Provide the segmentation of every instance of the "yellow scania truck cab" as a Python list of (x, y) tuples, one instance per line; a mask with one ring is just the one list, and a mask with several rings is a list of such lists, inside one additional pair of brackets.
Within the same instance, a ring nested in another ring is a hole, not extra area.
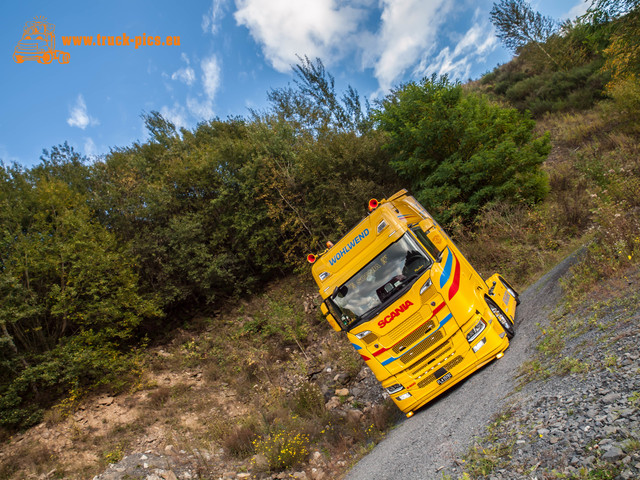
[(369, 215), (339, 241), (317, 256), (309, 255), (313, 275), (323, 299), (322, 312), (334, 330), (346, 333), (349, 340), (400, 409), (409, 416), (416, 410), (490, 361), (502, 356), (514, 334), (514, 321), (518, 297), (516, 291), (497, 273), (485, 282), (432, 217), (405, 189), (388, 198), (382, 201), (370, 200)]

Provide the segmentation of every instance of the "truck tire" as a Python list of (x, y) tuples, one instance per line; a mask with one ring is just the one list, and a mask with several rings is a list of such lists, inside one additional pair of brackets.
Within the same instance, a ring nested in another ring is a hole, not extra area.
[(42, 56), (38, 58), (38, 63), (49, 64), (51, 63), (53, 58), (51, 54), (52, 53), (47, 52), (42, 55)]

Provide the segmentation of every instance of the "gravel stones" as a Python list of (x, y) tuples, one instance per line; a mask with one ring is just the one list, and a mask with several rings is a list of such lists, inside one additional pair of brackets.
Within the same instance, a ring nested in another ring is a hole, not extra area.
[[(509, 453), (495, 460), (495, 468), (487, 478), (498, 480), (518, 480), (568, 478), (580, 478), (581, 472), (598, 470), (619, 472), (615, 479), (640, 479), (640, 363), (636, 348), (640, 341), (640, 312), (636, 306), (630, 313), (626, 308), (625, 321), (607, 322), (607, 316), (621, 318), (620, 307), (613, 306), (598, 322), (610, 328), (592, 329), (567, 342), (558, 358), (576, 358), (589, 367), (586, 372), (557, 376), (525, 385), (521, 392), (515, 393), (509, 409), (508, 419), (492, 430), (488, 438), (477, 440), (483, 451), (497, 451), (497, 447), (506, 446)], [(445, 471), (453, 478), (459, 478), (460, 469), (452, 466)]]

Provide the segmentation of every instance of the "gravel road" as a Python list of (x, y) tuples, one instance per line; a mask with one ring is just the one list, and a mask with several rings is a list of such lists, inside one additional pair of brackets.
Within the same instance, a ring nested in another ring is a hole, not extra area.
[(474, 436), (483, 435), (485, 426), (506, 403), (508, 394), (513, 391), (519, 366), (531, 356), (534, 341), (538, 337), (540, 330), (537, 324), (546, 324), (550, 313), (561, 298), (561, 290), (558, 281), (576, 261), (576, 256), (572, 255), (559, 264), (555, 268), (520, 295), (521, 301), (516, 319), (516, 335), (503, 358), (488, 365), (419, 411), (410, 419), (404, 421), (388, 434), (387, 438), (353, 468), (346, 477), (347, 480), (424, 479), (442, 479), (442, 470), (451, 470), (455, 465), (455, 460), (461, 457), (472, 443)]

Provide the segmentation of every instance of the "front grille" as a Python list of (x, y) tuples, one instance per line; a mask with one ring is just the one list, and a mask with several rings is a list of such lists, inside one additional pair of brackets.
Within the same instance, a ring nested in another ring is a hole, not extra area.
[[(422, 358), (409, 367), (411, 374), (415, 376), (418, 372), (427, 365), (423, 365), (426, 361), (431, 359), (434, 360), (439, 356), (447, 352), (451, 349), (448, 342), (444, 342), (429, 352)], [(434, 355), (437, 353), (439, 355)]]
[(411, 350), (400, 357), (400, 361), (404, 363), (404, 364), (408, 364), (425, 351), (432, 346), (442, 339), (444, 335), (442, 329), (435, 333), (419, 344)]
[(374, 341), (378, 338), (376, 334), (372, 333), (370, 333), (361, 339), (363, 340), (362, 341), (367, 344), (368, 344)]
[(396, 354), (400, 353), (403, 350), (410, 345), (414, 343), (422, 337), (432, 329), (436, 326), (434, 321), (430, 321), (425, 324), (409, 335), (400, 342), (393, 347), (392, 351)]
[(383, 345), (390, 345), (395, 344), (398, 340), (402, 338), (415, 327), (415, 325), (422, 321), (422, 316), (420, 312), (419, 312), (410, 317), (391, 332), (387, 335), (380, 339)]
[[(445, 364), (443, 368), (449, 371), (463, 361), (463, 356), (456, 356), (452, 360)], [(418, 382), (418, 388), (422, 388), (426, 386), (436, 380), (436, 376), (432, 373), (430, 375)]]

